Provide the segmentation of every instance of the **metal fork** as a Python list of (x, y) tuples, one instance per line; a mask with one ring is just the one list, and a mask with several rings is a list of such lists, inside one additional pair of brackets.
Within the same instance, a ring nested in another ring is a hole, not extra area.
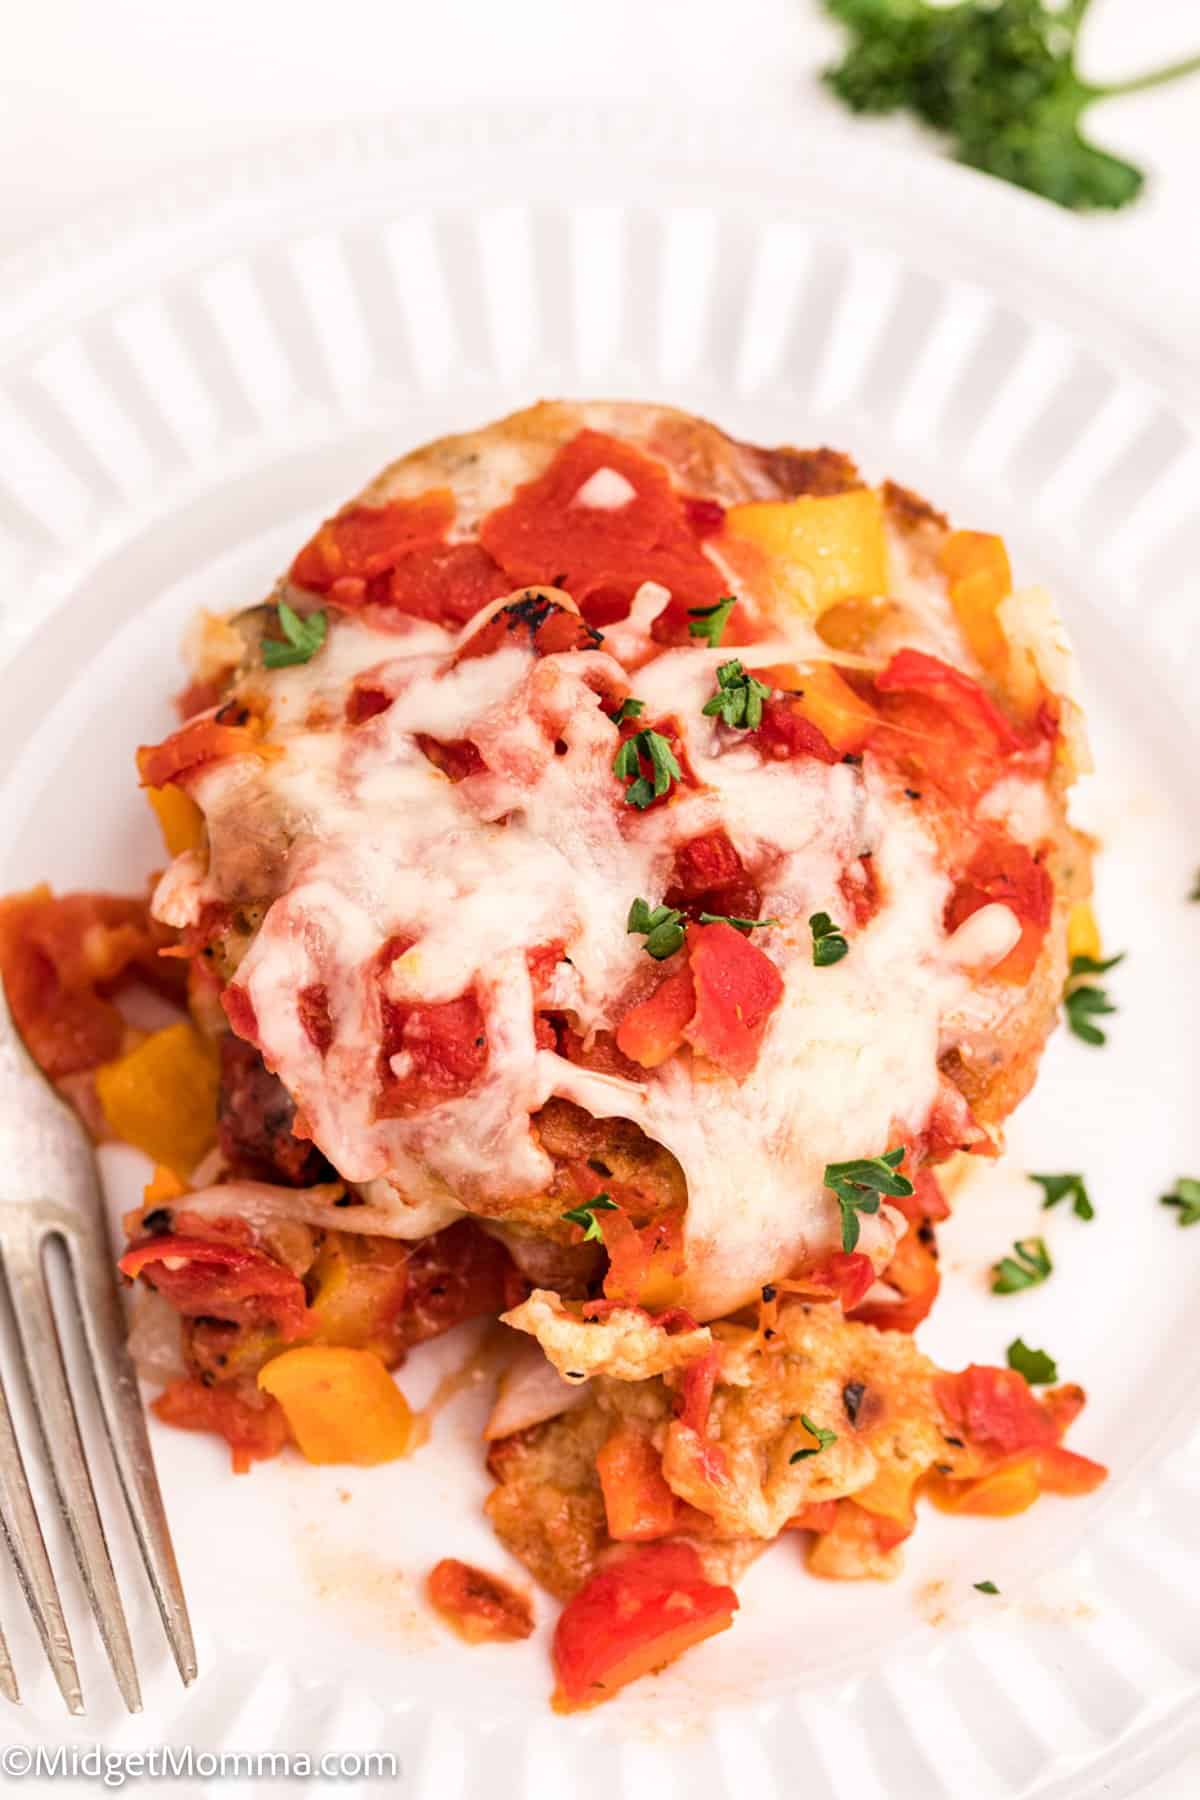
[[(132, 1713), (142, 1705), (132, 1646), (67, 1378), (45, 1266), (48, 1245), (62, 1245), (73, 1305), (77, 1310), (103, 1421), (134, 1531), (176, 1663), (185, 1685), (196, 1677), (195, 1651), (182, 1586), (152, 1457), (136, 1376), (126, 1348), (123, 1313), (112, 1263), (104, 1205), (90, 1141), (81, 1122), (44, 1079), (19, 1039), (0, 984), (0, 1265), (41, 1445), (88, 1598), (125, 1704)], [(0, 1524), (59, 1690), (72, 1714), (85, 1711), (78, 1669), (6, 1395), (0, 1379)], [(18, 1702), (19, 1693), (10, 1654), (0, 1633), (0, 1692)]]

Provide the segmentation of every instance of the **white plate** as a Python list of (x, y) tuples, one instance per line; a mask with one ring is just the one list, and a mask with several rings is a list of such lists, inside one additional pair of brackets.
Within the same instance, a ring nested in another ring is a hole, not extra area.
[[(1010, 1523), (924, 1518), (897, 1586), (821, 1584), (784, 1543), (748, 1574), (736, 1630), (594, 1715), (564, 1722), (547, 1713), (546, 1624), (532, 1646), (467, 1650), (420, 1610), (418, 1579), (439, 1554), (505, 1565), (480, 1516), (482, 1394), (461, 1397), (418, 1459), (369, 1473), (310, 1470), (289, 1459), (233, 1481), (213, 1443), (160, 1429), (154, 1439), (199, 1635), (201, 1681), (183, 1696), (144, 1601), (134, 1620), (148, 1696), (143, 1720), (120, 1717), (76, 1591), (68, 1594), (93, 1714), (78, 1729), (63, 1720), (6, 1569), (0, 1607), (29, 1701), (1, 1731), (56, 1743), (397, 1752), (405, 1792), (425, 1796), (810, 1794), (817, 1800), (1125, 1794), (1183, 1754), (1200, 1681), (1196, 1296), (1200, 1233), (1181, 1234), (1156, 1198), (1181, 1172), (1200, 1173), (1196, 1118), (1199, 909), (1185, 904), (1200, 846), (1196, 768), (1198, 449), (1189, 373), (1099, 298), (1089, 240), (1059, 214), (963, 172), (734, 120), (544, 116), (448, 118), (313, 143), (50, 247), (0, 280), (0, 572), (12, 661), (3, 676), (0, 882), (133, 886), (159, 853), (133, 787), (132, 748), (168, 728), (180, 629), (194, 608), (257, 597), (320, 514), (399, 450), (546, 394), (616, 394), (678, 402), (758, 441), (832, 442), (1010, 541), (1021, 579), (1045, 579), (1061, 594), (1092, 692), (1100, 772), (1087, 803), (1105, 844), (1099, 903), (1109, 945), (1133, 952), (1110, 982), (1121, 1009), (1103, 1052), (1061, 1038), (1013, 1132), (1015, 1167), (1086, 1170), (1099, 1213), (1094, 1225), (1038, 1211), (1034, 1189), (1000, 1177), (945, 1232), (948, 1291), (926, 1341), (948, 1363), (1000, 1360), (1011, 1336), (1047, 1346), (1093, 1396), (1072, 1443), (1112, 1464), (1113, 1480), (1089, 1501), (1048, 1502)], [(1044, 1228), (1057, 1264), (1051, 1283), (1027, 1297), (991, 1299), (983, 1271), (1015, 1234)], [(414, 1356), (401, 1381), (420, 1400), (462, 1342)], [(109, 1153), (115, 1205), (135, 1189), (135, 1158)], [(1094, 271), (1089, 292), (1062, 270)]]

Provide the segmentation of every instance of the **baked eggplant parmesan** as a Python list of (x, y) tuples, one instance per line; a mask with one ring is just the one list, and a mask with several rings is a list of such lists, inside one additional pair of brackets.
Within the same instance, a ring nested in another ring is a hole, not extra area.
[[(171, 857), (148, 903), (35, 890), (0, 908), (0, 963), (26, 1041), (95, 1128), (140, 1146), (157, 1164), (119, 1266), (147, 1299), (135, 1331), (160, 1380), (159, 1417), (226, 1437), (238, 1469), (293, 1444), (311, 1461), (385, 1462), (421, 1435), (390, 1372), (414, 1345), (472, 1316), (502, 1317), (515, 1349), (488, 1428), (492, 1521), (501, 1540), (565, 1606), (555, 1637), (557, 1705), (587, 1706), (732, 1621), (737, 1573), (775, 1537), (800, 1531), (814, 1573), (840, 1577), (891, 1574), (923, 1493), (951, 1512), (1017, 1512), (1043, 1492), (1087, 1492), (1105, 1471), (1060, 1445), (1082, 1391), (1035, 1392), (1015, 1369), (936, 1370), (911, 1339), (939, 1292), (935, 1229), (949, 1208), (936, 1171), (952, 1157), (997, 1155), (1006, 1118), (1030, 1087), (1068, 977), (1068, 938), (1089, 932), (1089, 846), (1067, 823), (1067, 791), (1088, 758), (1068, 647), (1048, 594), (1015, 589), (1001, 539), (952, 527), (931, 505), (890, 482), (874, 488), (836, 451), (754, 448), (687, 414), (642, 404), (548, 404), (409, 454), (320, 527), (263, 604), (196, 623), (181, 728), (137, 757)], [(446, 1563), (437, 1583), (443, 1613), (458, 1595), (467, 1637), (517, 1633), (492, 1578)], [(152, 1034), (129, 1025), (120, 989), (146, 980), (187, 1000), (187, 1016)]]

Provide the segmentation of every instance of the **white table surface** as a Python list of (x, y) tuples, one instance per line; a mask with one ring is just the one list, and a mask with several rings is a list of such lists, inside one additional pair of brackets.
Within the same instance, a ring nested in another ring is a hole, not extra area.
[[(844, 117), (814, 76), (836, 53), (841, 35), (822, 18), (817, 0), (605, 0), (603, 7), (570, 0), (251, 0), (35, 0), (6, 15), (0, 87), (0, 258), (87, 214), (95, 203), (200, 166), (208, 158), (253, 150), (317, 124), (376, 118), (409, 107), (469, 102), (636, 101)], [(1190, 83), (1097, 107), (1090, 128), (1097, 141), (1146, 167), (1149, 187), (1138, 206), (1087, 224), (1138, 277), (1162, 330), (1200, 357), (1200, 214), (1195, 189), (1200, 160), (1200, 77)], [(1084, 72), (1098, 80), (1120, 78), (1200, 48), (1200, 7), (1195, 0), (1094, 0), (1085, 42)], [(1200, 1757), (1143, 1791), (1145, 1800), (1193, 1800), (1200, 1791)], [(858, 130), (877, 133), (882, 155), (907, 125), (863, 121)]]

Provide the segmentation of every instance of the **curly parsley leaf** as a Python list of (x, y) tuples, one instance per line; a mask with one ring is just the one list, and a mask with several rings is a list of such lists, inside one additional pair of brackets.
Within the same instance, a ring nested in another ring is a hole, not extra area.
[(814, 1423), (807, 1414), (801, 1413), (800, 1421), (805, 1430), (817, 1440), (815, 1447), (808, 1447), (795, 1451), (789, 1458), (789, 1464), (794, 1464), (818, 1454), (837, 1441), (837, 1434)]
[(1096, 1215), (1082, 1175), (1078, 1173), (1065, 1173), (1054, 1175), (1031, 1174), (1030, 1179), (1042, 1187), (1044, 1194), (1042, 1205), (1044, 1211), (1050, 1209), (1065, 1199), (1070, 1199), (1073, 1214), (1083, 1221), (1091, 1221)]
[[(667, 739), (652, 729), (643, 729), (620, 745), (613, 762), (613, 774), (627, 783), (625, 802), (643, 811), (656, 799), (667, 793), (673, 782), (682, 779), (682, 771)], [(641, 772), (643, 759), (649, 764), (651, 773), (648, 777)]]
[(711, 606), (688, 609), (689, 633), (694, 638), (706, 640), (710, 648), (719, 647), (731, 613), (737, 602), (735, 596), (727, 595)]
[(285, 600), (278, 603), (278, 622), (284, 633), (284, 640), (264, 636), (261, 641), (262, 662), (266, 668), (275, 669), (307, 663), (324, 642), (327, 634), (327, 618), (324, 610), (318, 610), (302, 617)]
[(834, 924), (826, 912), (817, 912), (810, 916), (809, 923), (813, 940), (813, 964), (818, 967), (832, 966), (847, 955), (849, 946), (839, 927)]
[(878, 1157), (827, 1164), (823, 1176), (823, 1185), (833, 1191), (842, 1211), (842, 1249), (847, 1252), (855, 1250), (860, 1234), (859, 1213), (873, 1215), (879, 1211), (881, 1196), (900, 1198), (910, 1196), (914, 1191), (912, 1183), (897, 1170), (905, 1155), (904, 1147), (900, 1146)]
[(614, 724), (619, 725), (627, 720), (640, 717), (645, 709), (645, 702), (634, 697), (630, 696), (624, 699), (616, 712), (610, 715)]
[(603, 1234), (596, 1213), (619, 1210), (617, 1205), (605, 1191), (579, 1206), (568, 1210), (561, 1215), (562, 1220), (581, 1227), (584, 1232), (583, 1242), (596, 1241), (603, 1242)]
[(975, 1590), (983, 1594), (991, 1596), (995, 1596), (999, 1595), (1000, 1591), (997, 1585), (990, 1580), (986, 1580), (972, 1584)]
[(765, 928), (778, 925), (780, 921), (772, 916), (761, 920), (730, 915), (723, 915), (701, 912), (697, 921), (701, 924), (726, 923), (746, 937), (755, 929)]
[(770, 695), (770, 687), (746, 673), (740, 659), (733, 659), (717, 669), (717, 689), (701, 710), (705, 716), (719, 716), (729, 728), (754, 731), (762, 723), (762, 704)]
[(1179, 1209), (1177, 1222), (1180, 1227), (1186, 1227), (1200, 1223), (1200, 1180), (1181, 1176), (1177, 1181), (1173, 1190), (1169, 1193), (1161, 1196), (1161, 1203)]
[(1046, 1352), (1028, 1347), (1019, 1337), (1009, 1345), (1006, 1353), (1008, 1366), (1023, 1376), (1030, 1385), (1041, 1385), (1055, 1382), (1058, 1378), (1057, 1364)]
[(1002, 1258), (993, 1267), (992, 1293), (1001, 1295), (1015, 1293), (1040, 1284), (1052, 1273), (1052, 1261), (1042, 1237), (1031, 1237), (1014, 1242), (1013, 1255)]
[(664, 960), (682, 947), (685, 940), (684, 916), (680, 911), (661, 905), (651, 909), (646, 901), (639, 897), (633, 901), (627, 917), (626, 934), (638, 933), (646, 935), (645, 951), (656, 960)]
[(1100, 85), (1084, 81), (1076, 70), (1077, 39), (1089, 0), (1053, 5), (1046, 0), (961, 0), (950, 6), (929, 4), (927, 0), (825, 0), (825, 10), (852, 35), (844, 59), (824, 74), (827, 85), (849, 109), (862, 113), (909, 112), (946, 137), (958, 160), (1074, 210), (1122, 207), (1137, 198), (1145, 178), (1138, 167), (1091, 144), (1080, 131), (1081, 116), (1095, 100), (1153, 87), (1200, 69), (1199, 56), (1118, 83)]

